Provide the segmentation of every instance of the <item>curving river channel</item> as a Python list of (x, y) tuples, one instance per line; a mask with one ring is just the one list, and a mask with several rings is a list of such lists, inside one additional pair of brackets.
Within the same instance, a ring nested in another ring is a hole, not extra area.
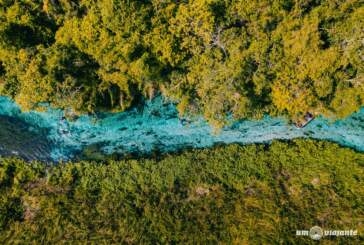
[(225, 144), (236, 143), (246, 144), (253, 143), (266, 143), (276, 139), (311, 138), (336, 142), (341, 145), (353, 148), (359, 151), (364, 151), (364, 108), (345, 119), (333, 122), (324, 118), (317, 118), (304, 128), (300, 130), (282, 118), (272, 118), (268, 116), (261, 120), (255, 121), (246, 120), (236, 122), (222, 129), (220, 133), (214, 134), (210, 126), (201, 118), (197, 118), (191, 121), (180, 120), (174, 104), (165, 101), (162, 97), (158, 97), (151, 101), (147, 101), (144, 105), (126, 112), (118, 113), (101, 113), (96, 116), (82, 116), (72, 122), (63, 119), (63, 111), (50, 109), (46, 112), (21, 112), (18, 106), (12, 101), (6, 97), (0, 97), (0, 156), (18, 156), (28, 160), (55, 161), (68, 160), (78, 158), (87, 152), (97, 151), (106, 154), (130, 154), (145, 155), (155, 152), (172, 152), (188, 148), (198, 148), (209, 147), (221, 143)]

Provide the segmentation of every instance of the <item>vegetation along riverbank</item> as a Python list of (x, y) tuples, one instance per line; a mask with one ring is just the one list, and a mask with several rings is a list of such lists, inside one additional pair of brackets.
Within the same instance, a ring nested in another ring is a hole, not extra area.
[(282, 0), (240, 1), (222, 0), (167, 1), (154, 0), (146, 1), (75, 0), (37, 1), (0, 1), (0, 95), (10, 95), (25, 110), (36, 109), (41, 110), (45, 101), (54, 107), (67, 109), (71, 108), (75, 114), (105, 110), (110, 111), (122, 111), (136, 104), (142, 96), (151, 98), (159, 92), (178, 103), (179, 114), (203, 114), (210, 124), (218, 128), (225, 124), (227, 114), (239, 118), (261, 118), (263, 114), (284, 115), (295, 121), (300, 120), (309, 112), (314, 115), (321, 114), (334, 119), (346, 117), (364, 105), (364, 20), (364, 4), (362, 0), (326, 1), (308, 0)]
[(322, 237), (323, 244), (336, 244), (341, 241), (347, 244), (359, 244), (363, 242), (364, 195), (364, 155), (332, 143), (308, 140), (296, 140), (289, 142), (274, 142), (270, 145), (251, 145), (247, 146), (231, 145), (207, 149), (186, 151), (175, 155), (166, 155), (158, 160), (148, 159), (95, 162), (83, 162), (52, 165), (34, 162), (30, 164), (13, 158), (0, 159), (0, 243), (22, 244), (31, 242), (51, 244), (62, 243), (137, 244), (267, 244), (291, 243), (310, 244), (315, 242), (308, 237), (296, 235), (296, 230), (307, 230), (316, 225), (331, 230), (354, 229), (360, 234), (354, 237)]

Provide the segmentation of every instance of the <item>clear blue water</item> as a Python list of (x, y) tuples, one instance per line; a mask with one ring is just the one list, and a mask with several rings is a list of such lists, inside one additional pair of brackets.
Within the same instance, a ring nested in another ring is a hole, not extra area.
[[(46, 112), (21, 112), (18, 106), (7, 97), (0, 97), (0, 116), (21, 122), (22, 128), (16, 132), (17, 140), (28, 142), (26, 147), (20, 142), (15, 142), (2, 147), (0, 141), (0, 154), (26, 155), (33, 154), (27, 159), (51, 159), (56, 161), (73, 159), (79, 155), (84, 149), (93, 145), (97, 145), (100, 151), (106, 154), (116, 153), (120, 154), (135, 153), (143, 155), (156, 151), (163, 152), (172, 152), (187, 148), (197, 148), (210, 147), (219, 143), (229, 144), (234, 143), (244, 144), (269, 142), (275, 139), (311, 138), (336, 142), (344, 146), (350, 147), (360, 151), (364, 151), (364, 108), (343, 120), (332, 122), (324, 118), (317, 118), (304, 128), (300, 130), (281, 118), (272, 118), (268, 116), (261, 120), (255, 121), (246, 120), (237, 122), (222, 129), (220, 133), (214, 134), (212, 128), (201, 118), (197, 118), (192, 121), (180, 120), (174, 104), (165, 101), (162, 97), (158, 97), (151, 101), (147, 101), (144, 106), (120, 113), (105, 113), (94, 116), (85, 115), (73, 121), (62, 120), (63, 111), (50, 109)], [(2, 126), (0, 117), (0, 128), (3, 139), (7, 137), (14, 138), (14, 129)], [(40, 141), (42, 145), (38, 149), (39, 155), (35, 154), (33, 149)], [(29, 146), (29, 152), (23, 150)], [(13, 149), (4, 149), (7, 147), (16, 147)]]

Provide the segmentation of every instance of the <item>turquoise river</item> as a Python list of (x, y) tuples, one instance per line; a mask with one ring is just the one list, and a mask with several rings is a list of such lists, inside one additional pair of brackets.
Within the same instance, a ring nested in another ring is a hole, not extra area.
[(86, 149), (96, 149), (104, 154), (112, 154), (125, 155), (130, 154), (147, 155), (153, 152), (173, 152), (188, 148), (197, 148), (210, 147), (217, 144), (239, 143), (243, 144), (258, 143), (268, 143), (275, 139), (281, 139), (308, 138), (332, 141), (359, 151), (364, 151), (364, 108), (345, 119), (334, 122), (321, 117), (317, 118), (304, 128), (300, 129), (290, 124), (282, 118), (274, 118), (267, 116), (261, 120), (244, 120), (235, 122), (224, 128), (218, 133), (214, 133), (210, 126), (201, 118), (190, 120), (179, 119), (175, 105), (166, 101), (160, 96), (151, 101), (147, 101), (141, 106), (122, 113), (100, 113), (92, 116), (86, 115), (72, 121), (63, 120), (63, 111), (50, 109), (45, 112), (22, 112), (16, 104), (6, 97), (0, 97), (0, 156), (18, 156), (27, 160), (56, 161), (64, 161), (80, 157)]

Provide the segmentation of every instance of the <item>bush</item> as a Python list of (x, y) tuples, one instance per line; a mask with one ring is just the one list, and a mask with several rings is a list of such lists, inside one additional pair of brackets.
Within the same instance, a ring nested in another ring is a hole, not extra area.
[[(307, 230), (315, 224), (327, 229), (357, 229), (360, 235), (364, 230), (361, 220), (364, 216), (364, 155), (331, 143), (306, 140), (296, 140), (291, 142), (273, 142), (270, 146), (262, 145), (241, 146), (237, 145), (221, 146), (214, 149), (193, 150), (176, 155), (167, 155), (161, 160), (146, 159), (118, 161), (66, 163), (53, 166), (48, 166), (35, 163), (27, 164), (17, 159), (2, 159), (0, 166), (2, 180), (6, 172), (9, 180), (1, 184), (0, 214), (1, 220), (0, 240), (4, 243), (52, 243), (145, 244), (267, 244), (289, 243), (311, 244), (313, 239), (295, 236), (296, 230)], [(363, 242), (362, 236), (347, 238), (323, 238), (324, 243), (336, 242), (357, 243)], [(7, 169), (12, 166), (11, 174)]]

